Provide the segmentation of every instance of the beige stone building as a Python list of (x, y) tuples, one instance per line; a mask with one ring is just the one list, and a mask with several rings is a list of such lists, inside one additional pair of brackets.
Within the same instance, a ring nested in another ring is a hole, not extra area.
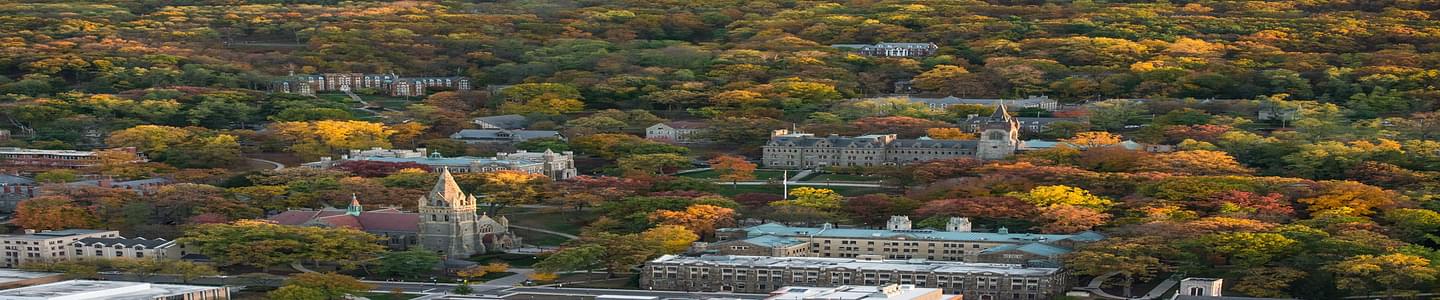
[(1004, 159), (1014, 154), (1021, 144), (1019, 138), (1020, 124), (1010, 116), (1003, 105), (999, 105), (993, 115), (974, 125), (980, 137), (976, 140), (937, 140), (924, 137), (916, 139), (898, 139), (895, 134), (875, 134), (852, 137), (833, 135), (821, 137), (812, 134), (791, 132), (783, 129), (774, 131), (769, 142), (762, 147), (762, 164), (769, 168), (792, 169), (812, 169), (828, 167), (858, 167), (905, 164), (959, 157), (970, 157), (987, 160)]
[(742, 228), (725, 228), (717, 231), (717, 242), (707, 245), (706, 252), (718, 254), (852, 258), (873, 257), (888, 259), (919, 259), (943, 261), (1006, 263), (1048, 266), (1058, 265), (1058, 257), (1069, 252), (1075, 245), (1103, 239), (1101, 235), (1091, 231), (1072, 235), (1052, 234), (1012, 233), (1003, 227), (996, 232), (972, 232), (970, 220), (963, 218), (951, 218), (944, 230), (914, 229), (908, 216), (893, 216), (885, 229), (838, 228), (828, 223), (819, 227), (793, 227), (774, 223)]
[(799, 287), (791, 286), (783, 287), (772, 292), (765, 300), (963, 300), (963, 295), (946, 295), (941, 289), (916, 287), (915, 285), (907, 285), (892, 284), (881, 286), (859, 286), (849, 285), (837, 287)]
[(161, 238), (149, 239), (141, 237), (133, 238), (115, 237), (111, 238), (94, 237), (80, 239), (73, 243), (73, 257), (79, 259), (179, 259), (187, 254), (184, 247), (174, 241)]
[(1012, 264), (996, 264), (910, 260), (883, 260), (856, 258), (830, 258), (711, 255), (701, 256), (683, 256), (667, 255), (648, 262), (643, 268), (640, 282), (641, 288), (711, 292), (765, 293), (787, 286), (834, 287), (848, 285), (865, 285), (870, 286), (896, 284), (941, 289), (947, 294), (961, 294), (967, 299), (992, 300), (1027, 300), (1050, 299), (1061, 294), (1069, 286), (1067, 274), (1061, 268), (1029, 267)]
[(0, 267), (15, 268), (27, 263), (39, 262), (65, 261), (75, 258), (71, 249), (76, 241), (87, 238), (120, 238), (119, 232), (111, 230), (67, 229), (68, 230), (45, 231), (36, 232), (28, 229), (25, 234), (12, 234), (0, 235), (0, 247), (3, 247), (3, 262), (0, 262)]

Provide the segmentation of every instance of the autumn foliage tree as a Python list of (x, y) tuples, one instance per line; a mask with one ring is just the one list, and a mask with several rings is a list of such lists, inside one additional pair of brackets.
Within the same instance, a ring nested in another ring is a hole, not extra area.
[(756, 168), (755, 164), (748, 161), (743, 157), (731, 155), (722, 155), (711, 159), (708, 162), (713, 170), (718, 173), (717, 179), (734, 182), (745, 180), (750, 180), (755, 178), (754, 172)]
[(655, 223), (665, 225), (674, 225), (681, 226), (701, 236), (711, 236), (717, 227), (730, 225), (734, 223), (735, 211), (730, 208), (701, 204), (687, 206), (683, 211), (658, 210), (649, 214), (648, 218)]

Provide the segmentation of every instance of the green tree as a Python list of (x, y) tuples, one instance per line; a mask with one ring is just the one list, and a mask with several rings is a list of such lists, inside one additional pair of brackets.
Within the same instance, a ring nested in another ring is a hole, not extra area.
[(1383, 255), (1363, 255), (1355, 256), (1325, 267), (1324, 269), (1335, 273), (1337, 286), (1354, 294), (1361, 295), (1373, 292), (1380, 292), (1388, 298), (1395, 296), (1411, 294), (1417, 292), (1413, 288), (1420, 287), (1434, 281), (1437, 275), (1437, 270), (1431, 266), (1431, 261), (1425, 258), (1412, 255), (1395, 253)]
[(291, 290), (298, 288), (303, 289), (295, 293), (306, 297), (313, 296), (317, 292), (322, 297), (318, 299), (332, 300), (345, 299), (349, 296), (359, 294), (374, 288), (374, 285), (364, 283), (350, 276), (333, 273), (300, 273), (289, 278), (280, 289), (292, 286)]
[(418, 278), (434, 270), (436, 265), (440, 263), (440, 259), (439, 254), (419, 247), (405, 251), (387, 253), (380, 258), (377, 265), (376, 272), (384, 276), (407, 278)]

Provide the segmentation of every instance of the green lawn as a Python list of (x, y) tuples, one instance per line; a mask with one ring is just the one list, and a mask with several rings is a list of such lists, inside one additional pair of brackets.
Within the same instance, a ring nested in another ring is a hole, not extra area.
[(538, 228), (572, 234), (579, 234), (581, 228), (599, 217), (598, 213), (592, 210), (576, 211), (572, 209), (507, 209), (505, 214), (512, 224), (528, 227)]
[(517, 274), (513, 272), (499, 272), (497, 273), (486, 273), (485, 275), (478, 278), (473, 281), (480, 282), (486, 282), (497, 279)]
[(810, 176), (801, 181), (812, 182), (837, 181), (866, 182), (877, 182), (883, 180), (880, 176), (871, 176), (848, 174), (844, 174), (824, 173)]
[(560, 246), (569, 241), (569, 239), (564, 237), (551, 234), (538, 232), (522, 229), (511, 228), (514, 233), (522, 239), (522, 243), (530, 245), (550, 247)]
[[(754, 172), (755, 180), (778, 180), (784, 175), (784, 171), (774, 170), (757, 170)], [(677, 176), (696, 178), (713, 179), (719, 176), (719, 175), (715, 170), (707, 170), (705, 171), (681, 174)], [(794, 175), (795, 173), (791, 171), (790, 175)]]
[[(732, 196), (744, 193), (750, 193), (755, 192), (777, 194), (782, 193), (781, 189), (778, 185), (741, 185), (735, 186), (720, 184), (716, 184), (719, 186), (718, 193), (727, 196)], [(838, 186), (834, 187), (816, 186), (810, 186), (816, 188), (830, 189), (845, 196), (856, 196), (877, 193), (888, 193), (887, 189), (862, 187), (848, 187)], [(799, 186), (791, 186), (792, 189)]]
[(469, 260), (483, 264), (487, 264), (493, 262), (501, 262), (506, 263), (513, 267), (527, 268), (534, 265), (539, 260), (533, 255), (502, 253), (496, 253), (492, 254), (484, 254), (472, 256), (466, 260)]

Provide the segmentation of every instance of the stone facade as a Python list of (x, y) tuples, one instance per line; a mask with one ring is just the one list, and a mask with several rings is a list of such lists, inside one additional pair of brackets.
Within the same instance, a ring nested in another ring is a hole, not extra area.
[(875, 44), (835, 44), (830, 47), (849, 50), (859, 54), (870, 56), (897, 57), (921, 57), (934, 55), (938, 51), (939, 47), (933, 43), (887, 43), (884, 42)]
[(385, 149), (376, 147), (368, 150), (353, 150), (337, 159), (322, 157), (320, 161), (306, 163), (302, 166), (317, 168), (330, 168), (347, 161), (374, 161), (404, 163), (415, 163), (428, 166), (436, 172), (446, 169), (456, 172), (468, 173), (475, 172), (491, 172), (504, 170), (519, 171), (544, 175), (556, 180), (562, 180), (572, 178), (579, 175), (574, 163), (574, 153), (570, 151), (556, 152), (551, 151), (533, 152), (521, 150), (511, 153), (497, 153), (495, 157), (473, 157), (469, 156), (445, 157), (437, 152), (430, 152), (425, 148), (409, 149)]
[(873, 260), (863, 259), (709, 255), (697, 257), (666, 255), (647, 263), (642, 271), (641, 288), (711, 292), (766, 293), (785, 286), (835, 287), (846, 285), (881, 285), (896, 284), (942, 289), (945, 293), (962, 295), (967, 299), (998, 300), (1024, 300), (1049, 299), (1061, 295), (1069, 286), (1067, 273), (1058, 268), (1028, 267), (1010, 264), (988, 264), (910, 260)]
[(87, 238), (120, 238), (119, 232), (110, 230), (70, 229), (62, 230), (36, 232), (32, 230), (28, 230), (23, 234), (0, 235), (0, 247), (3, 247), (3, 262), (0, 262), (0, 267), (15, 268), (23, 264), (33, 262), (42, 262), (65, 261), (75, 258), (72, 247), (76, 241)]
[(776, 130), (767, 144), (763, 148), (762, 164), (769, 168), (792, 169), (803, 169), (835, 167), (874, 166), (904, 164), (959, 157), (970, 157), (987, 160), (1004, 159), (1015, 153), (1020, 144), (1018, 139), (1019, 125), (1002, 106), (997, 106), (996, 112), (979, 125), (981, 135), (979, 140), (936, 140), (927, 138), (913, 139), (898, 139), (892, 134), (845, 137), (834, 135), (826, 137), (817, 137), (812, 134), (792, 133), (787, 130)]
[[(965, 218), (951, 218), (943, 231), (912, 228), (908, 216), (893, 216), (885, 229), (836, 228), (828, 223), (819, 227), (792, 227), (774, 223), (742, 228), (725, 228), (717, 231), (717, 242), (711, 243), (707, 250), (716, 254), (855, 258), (862, 257), (876, 257), (888, 259), (924, 259), (928, 260), (1023, 264), (1048, 266), (1058, 264), (1058, 257), (1077, 245), (1103, 239), (1101, 235), (1091, 232), (1070, 235), (1052, 234), (1010, 233), (1005, 227), (993, 232), (971, 232), (971, 222)], [(799, 245), (783, 242), (788, 240), (800, 241)], [(748, 247), (744, 249), (730, 248), (738, 245)]]
[(703, 141), (702, 133), (708, 128), (708, 124), (701, 122), (677, 121), (673, 122), (659, 123), (646, 128), (646, 138), (651, 140), (678, 143), (691, 143)]
[(271, 83), (271, 90), (280, 93), (290, 93), (306, 95), (313, 95), (317, 92), (330, 91), (353, 91), (361, 89), (374, 89), (382, 91), (391, 96), (421, 96), (425, 95), (426, 88), (437, 87), (465, 91), (471, 90), (470, 82), (468, 78), (458, 76), (442, 77), (401, 77), (393, 73), (384, 74), (338, 73), (327, 73), (308, 75), (292, 75), (287, 79)]
[(119, 258), (136, 259), (179, 259), (188, 254), (184, 246), (173, 241), (160, 238), (152, 239), (115, 237), (117, 238), (85, 238), (78, 240), (72, 245), (74, 257), (78, 259), (115, 259)]
[(420, 215), (418, 233), (419, 244), (426, 249), (435, 250), (453, 258), (461, 258), (483, 253), (511, 248), (519, 244), (518, 239), (510, 232), (508, 219), (502, 216), (495, 220), (483, 213), (477, 214), (477, 199), (472, 195), (468, 195), (461, 191), (448, 169), (443, 169), (441, 173), (440, 179), (431, 191), (418, 199)]
[(447, 168), (442, 168), (439, 180), (431, 191), (419, 198), (419, 213), (403, 212), (393, 208), (364, 211), (357, 199), (352, 198), (352, 204), (345, 210), (332, 209), (318, 210), (292, 210), (270, 217), (269, 220), (285, 225), (339, 227), (353, 228), (383, 237), (386, 245), (393, 249), (403, 250), (418, 246), (428, 250), (436, 251), (451, 258), (459, 259), (482, 253), (501, 251), (516, 247), (522, 243), (509, 229), (509, 220), (504, 217), (492, 218), (483, 213), (477, 214), (477, 198), (473, 195), (467, 195), (461, 191)]

